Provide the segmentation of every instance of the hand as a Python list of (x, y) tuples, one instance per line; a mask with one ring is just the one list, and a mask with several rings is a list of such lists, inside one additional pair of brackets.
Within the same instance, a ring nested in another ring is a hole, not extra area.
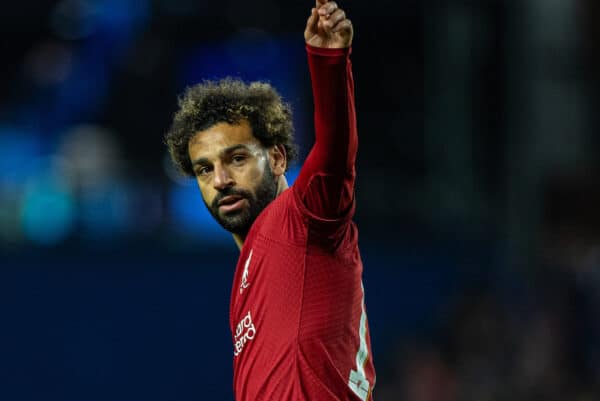
[(321, 48), (346, 48), (351, 46), (353, 37), (353, 27), (351, 21), (347, 19), (344, 11), (338, 7), (336, 3), (332, 1), (322, 0), (316, 0), (316, 7), (311, 10), (311, 14), (307, 21), (306, 29), (304, 33), (305, 41), (308, 45)]

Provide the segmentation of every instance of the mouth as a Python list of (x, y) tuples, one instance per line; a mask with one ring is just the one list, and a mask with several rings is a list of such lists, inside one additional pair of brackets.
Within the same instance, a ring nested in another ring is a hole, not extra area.
[(237, 195), (233, 195), (231, 196), (227, 196), (222, 199), (218, 202), (218, 207), (221, 212), (229, 212), (240, 209), (243, 205), (245, 198)]

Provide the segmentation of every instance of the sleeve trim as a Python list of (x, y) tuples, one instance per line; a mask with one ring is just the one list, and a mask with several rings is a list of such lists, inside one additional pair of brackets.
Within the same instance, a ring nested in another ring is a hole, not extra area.
[(344, 48), (322, 48), (316, 47), (306, 44), (306, 49), (309, 54), (320, 56), (333, 56), (331, 57), (340, 56), (346, 56), (346, 57), (350, 55), (352, 51), (352, 47)]

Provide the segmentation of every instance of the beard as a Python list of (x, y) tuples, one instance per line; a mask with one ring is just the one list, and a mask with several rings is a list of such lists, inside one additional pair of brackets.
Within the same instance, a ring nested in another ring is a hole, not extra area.
[[(205, 200), (204, 202), (211, 215), (224, 229), (233, 234), (245, 236), (256, 219), (263, 210), (274, 200), (277, 195), (277, 183), (269, 165), (267, 167), (261, 181), (253, 193), (250, 191), (242, 189), (228, 188), (218, 192), (210, 205)], [(219, 212), (219, 202), (224, 198), (232, 195), (241, 197), (247, 200), (247, 204), (239, 210), (236, 210), (223, 213)]]

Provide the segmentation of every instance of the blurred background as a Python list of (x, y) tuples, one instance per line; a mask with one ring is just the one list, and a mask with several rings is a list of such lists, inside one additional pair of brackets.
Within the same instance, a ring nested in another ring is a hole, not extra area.
[[(377, 375), (376, 401), (600, 400), (600, 55), (600, 3), (593, 0), (418, 0), (340, 1), (356, 28), (353, 59), (360, 140), (356, 219), (361, 235), (366, 296)], [(9, 401), (60, 400), (232, 400), (232, 355), (228, 318), (229, 294), (237, 253), (233, 241), (207, 215), (194, 182), (177, 176), (162, 142), (182, 89), (203, 79), (229, 76), (270, 81), (292, 106), (301, 155), (306, 155), (312, 140), (312, 101), (302, 34), (312, 2), (263, 0), (210, 2), (194, 0), (25, 0), (3, 3), (0, 15), (0, 318), (0, 399)]]

